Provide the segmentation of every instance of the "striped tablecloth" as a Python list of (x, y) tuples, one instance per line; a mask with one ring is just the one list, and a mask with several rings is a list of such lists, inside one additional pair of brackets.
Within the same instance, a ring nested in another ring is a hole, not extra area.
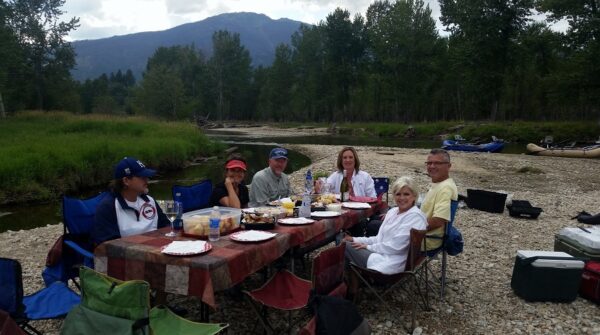
[[(200, 297), (204, 303), (216, 308), (214, 292), (229, 288), (276, 260), (291, 248), (336, 234), (341, 228), (348, 228), (387, 205), (378, 201), (370, 210), (347, 210), (339, 217), (319, 220), (313, 224), (300, 226), (286, 226), (278, 225), (271, 231), (278, 233), (273, 239), (258, 243), (241, 243), (232, 241), (226, 236), (222, 236), (219, 241), (210, 243), (214, 246), (208, 253), (187, 257), (166, 255), (161, 253), (161, 248), (174, 240), (163, 235), (168, 228), (105, 242), (95, 249), (95, 269), (118, 279), (125, 280), (139, 279), (148, 281), (153, 289), (176, 294)], [(177, 237), (176, 240), (192, 240), (187, 237)]]

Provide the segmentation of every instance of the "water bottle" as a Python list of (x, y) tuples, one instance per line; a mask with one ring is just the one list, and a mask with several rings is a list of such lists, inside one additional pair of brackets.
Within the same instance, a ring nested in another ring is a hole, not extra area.
[(220, 237), (220, 214), (218, 206), (214, 206), (212, 211), (211, 211), (209, 223), (209, 241), (218, 241)]
[(297, 216), (301, 217), (310, 218), (311, 214), (311, 198), (309, 193), (305, 192), (302, 199), (302, 204), (299, 210), (299, 215)]
[(310, 168), (309, 168), (306, 173), (305, 188), (305, 192), (309, 194), (311, 194), (313, 190), (313, 187), (314, 185), (311, 170)]
[(182, 219), (183, 209), (181, 201), (181, 193), (177, 192), (175, 195), (174, 200), (177, 204), (175, 207), (179, 209), (176, 217), (173, 223), (174, 230), (181, 230), (183, 227), (183, 223)]

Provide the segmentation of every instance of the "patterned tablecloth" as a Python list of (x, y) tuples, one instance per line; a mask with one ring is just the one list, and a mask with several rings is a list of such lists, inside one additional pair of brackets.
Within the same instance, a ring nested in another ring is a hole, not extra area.
[[(105, 242), (95, 249), (95, 269), (121, 280), (143, 279), (149, 282), (152, 288), (170, 293), (200, 297), (208, 305), (216, 307), (214, 292), (229, 288), (282, 256), (287, 250), (305, 243), (334, 235), (343, 228), (348, 228), (380, 209), (388, 205), (378, 202), (366, 210), (346, 210), (338, 217), (319, 220), (312, 225), (292, 226), (277, 225), (272, 231), (278, 233), (273, 239), (258, 243), (241, 243), (232, 241), (226, 236), (222, 236), (218, 242), (210, 242), (213, 246), (212, 250), (204, 254), (187, 257), (166, 255), (161, 253), (160, 248), (174, 240), (163, 235), (168, 228)], [(192, 240), (193, 238), (177, 237), (176, 240)]]

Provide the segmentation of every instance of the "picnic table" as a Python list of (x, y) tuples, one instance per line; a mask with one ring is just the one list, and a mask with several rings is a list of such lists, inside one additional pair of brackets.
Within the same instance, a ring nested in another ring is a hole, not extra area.
[[(216, 308), (214, 292), (227, 289), (241, 282), (247, 277), (263, 268), (282, 256), (290, 249), (335, 235), (342, 229), (347, 229), (388, 205), (380, 201), (373, 204), (371, 209), (359, 210), (347, 209), (338, 217), (322, 219), (310, 225), (292, 226), (277, 225), (271, 232), (278, 233), (274, 238), (258, 243), (242, 243), (234, 241), (223, 235), (218, 242), (210, 242), (214, 248), (207, 253), (195, 256), (172, 256), (161, 253), (161, 248), (174, 240), (163, 235), (170, 228), (164, 228), (139, 235), (135, 235), (104, 242), (95, 249), (95, 270), (121, 280), (131, 280), (136, 279), (148, 281), (153, 289), (169, 293), (198, 297), (207, 305)], [(193, 238), (178, 235), (175, 240), (193, 240)]]

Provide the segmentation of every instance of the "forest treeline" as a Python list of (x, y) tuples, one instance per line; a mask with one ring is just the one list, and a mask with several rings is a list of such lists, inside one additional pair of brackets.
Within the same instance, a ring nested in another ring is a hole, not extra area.
[[(439, 0), (445, 33), (439, 33), (429, 7), (421, 0), (375, 1), (364, 13), (353, 16), (343, 8), (336, 9), (317, 25), (303, 26), (291, 38), (291, 43), (276, 46), (274, 63), (267, 67), (253, 67), (248, 50), (241, 44), (239, 34), (219, 30), (213, 34), (213, 53), (209, 55), (191, 45), (159, 48), (149, 59), (143, 77), (136, 80), (127, 68), (80, 83), (73, 80), (68, 72), (75, 66), (74, 50), (63, 38), (78, 25), (77, 17), (62, 23), (59, 18), (64, 0), (6, 0), (0, 3), (0, 112), (9, 113), (25, 109), (59, 109), (82, 113), (146, 114), (167, 119), (186, 119), (209, 116), (213, 120), (240, 120), (342, 122), (370, 121), (401, 122), (452, 120), (599, 120), (600, 110), (600, 0)], [(569, 25), (565, 32), (555, 31), (549, 26), (561, 21)], [(546, 16), (545, 21), (531, 19), (536, 14)]]

